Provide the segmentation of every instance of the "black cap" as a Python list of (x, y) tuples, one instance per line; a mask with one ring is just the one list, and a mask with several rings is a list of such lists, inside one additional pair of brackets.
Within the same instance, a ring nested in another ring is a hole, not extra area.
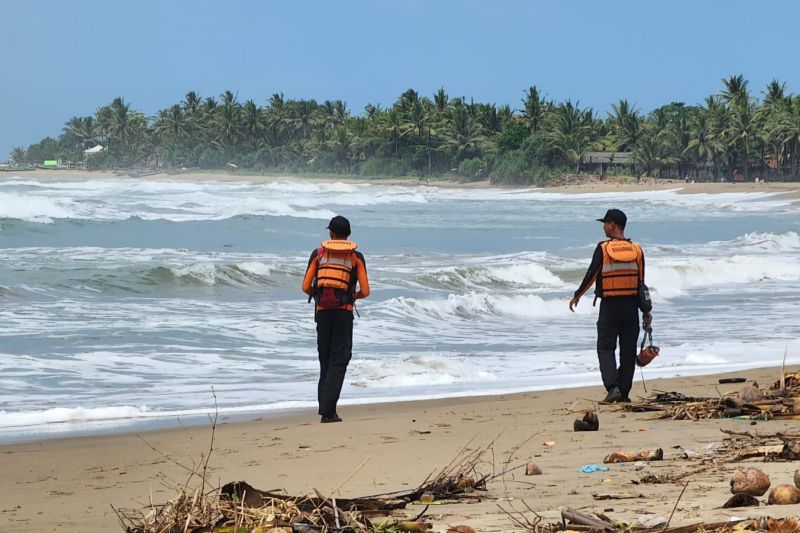
[(350, 224), (348, 219), (342, 216), (337, 215), (332, 218), (329, 223), (326, 229), (330, 230), (338, 236), (344, 237), (348, 237), (351, 233)]
[(627, 222), (627, 218), (624, 212), (618, 209), (609, 209), (603, 218), (597, 219), (597, 221), (604, 222), (613, 222), (622, 228), (624, 228)]

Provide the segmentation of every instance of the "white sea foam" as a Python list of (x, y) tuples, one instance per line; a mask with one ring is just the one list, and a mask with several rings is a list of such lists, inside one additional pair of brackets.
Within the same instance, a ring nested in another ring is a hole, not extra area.
[(10, 193), (0, 192), (0, 219), (15, 219), (40, 223), (52, 223), (53, 219), (73, 217), (74, 213), (70, 208), (67, 202), (61, 200)]
[(791, 252), (800, 251), (800, 234), (793, 231), (778, 234), (770, 233), (748, 233), (731, 241), (713, 241), (709, 244), (724, 246), (728, 251), (732, 247), (737, 247), (742, 248), (751, 252), (755, 250), (766, 252)]
[(440, 318), (453, 317), (473, 317), (481, 315), (506, 315), (522, 317), (538, 317), (560, 315), (566, 315), (567, 308), (563, 301), (558, 299), (546, 300), (534, 294), (516, 295), (511, 296), (476, 293), (472, 292), (464, 294), (449, 294), (445, 299), (418, 299), (402, 297), (394, 298), (386, 302), (382, 307), (396, 310), (400, 313), (413, 314), (422, 313), (426, 315)]
[(754, 284), (773, 280), (790, 281), (800, 281), (800, 263), (796, 258), (772, 257), (745, 255), (736, 255), (728, 257), (719, 258), (697, 257), (652, 259), (648, 261), (647, 272), (648, 285), (661, 296), (667, 298), (684, 294), (686, 290), (731, 285)]
[(452, 354), (441, 355), (434, 353), (425, 353), (421, 354), (399, 354), (385, 355), (380, 359), (357, 358), (351, 365), (352, 386), (363, 388), (382, 388), (432, 386), (456, 383), (468, 383), (474, 381), (493, 381), (499, 379), (483, 365), (476, 365), (467, 357), (453, 357)]
[(680, 189), (657, 191), (564, 194), (543, 192), (537, 189), (506, 190), (502, 189), (445, 189), (424, 186), (408, 187), (365, 184), (282, 182), (263, 183), (239, 182), (221, 182), (100, 180), (60, 182), (16, 181), (0, 184), (0, 203), (0, 217), (37, 222), (46, 222), (62, 218), (116, 220), (134, 217), (146, 220), (192, 221), (197, 220), (220, 220), (243, 215), (297, 217), (323, 219), (330, 218), (337, 208), (397, 204), (420, 204), (458, 200), (488, 202), (564, 202), (591, 204), (615, 202), (620, 204), (635, 203), (698, 207), (713, 206), (719, 208), (743, 211), (760, 211), (789, 206), (793, 200), (777, 193), (753, 192), (711, 194), (679, 194)]
[(91, 421), (136, 418), (147, 416), (148, 412), (147, 407), (121, 406), (112, 406), (110, 407), (98, 407), (90, 408), (78, 407), (70, 408), (62, 407), (36, 411), (10, 412), (0, 411), (0, 428), (8, 428), (70, 422), (75, 423)]

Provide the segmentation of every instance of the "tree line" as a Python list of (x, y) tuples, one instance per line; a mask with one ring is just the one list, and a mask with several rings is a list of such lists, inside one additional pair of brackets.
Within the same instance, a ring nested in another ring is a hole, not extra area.
[(800, 178), (800, 96), (788, 92), (786, 84), (774, 80), (756, 97), (742, 75), (723, 78), (721, 90), (694, 107), (674, 101), (645, 114), (624, 98), (613, 104), (603, 118), (577, 102), (548, 100), (535, 85), (525, 90), (520, 109), (449, 96), (443, 88), (428, 98), (409, 88), (388, 108), (369, 103), (358, 116), (341, 100), (288, 99), (281, 93), (272, 95), (261, 107), (253, 99), (241, 103), (232, 91), (205, 98), (191, 90), (182, 101), (147, 117), (120, 97), (99, 108), (93, 116), (76, 116), (67, 121), (59, 138), (48, 137), (26, 149), (15, 147), (10, 156), (17, 163), (41, 163), (44, 159), (84, 160), (83, 150), (100, 144), (106, 150), (86, 157), (87, 168), (236, 168), (304, 173), (335, 173), (371, 176), (424, 176), (457, 175), (463, 179), (490, 179), (497, 183), (542, 183), (556, 176), (580, 172), (582, 156), (591, 151), (630, 152), (628, 165), (608, 169), (621, 174), (719, 179), (737, 173), (741, 176), (786, 180)]

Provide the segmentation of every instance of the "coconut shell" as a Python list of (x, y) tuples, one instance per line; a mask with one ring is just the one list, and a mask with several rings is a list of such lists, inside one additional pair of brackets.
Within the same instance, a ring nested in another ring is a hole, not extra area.
[(457, 481), (456, 485), (460, 489), (464, 490), (474, 488), (475, 484), (475, 479), (471, 477), (460, 477)]
[(769, 495), (768, 500), (769, 504), (787, 505), (800, 503), (800, 489), (792, 485), (782, 484), (784, 485), (779, 485), (773, 488)]
[(796, 487), (800, 488), (800, 468), (799, 468), (795, 471), (794, 476), (794, 482)]
[(652, 461), (663, 460), (663, 448), (654, 448), (652, 449), (644, 449), (639, 451), (636, 455), (635, 459), (639, 461)]
[(794, 440), (785, 442), (782, 449), (780, 453), (780, 457), (787, 460), (796, 460), (800, 459), (800, 440)]
[(526, 468), (525, 475), (528, 476), (537, 475), (541, 475), (542, 471), (540, 467), (534, 463), (527, 463)]
[(752, 385), (745, 386), (740, 390), (738, 394), (738, 398), (741, 403), (750, 403), (757, 402), (763, 399), (763, 395), (758, 386), (757, 382), (753, 382)]
[(603, 463), (612, 463), (633, 462), (637, 460), (636, 457), (638, 455), (632, 452), (622, 451), (616, 451), (618, 452), (613, 452), (605, 457)]
[(771, 483), (768, 476), (761, 470), (754, 468), (744, 468), (736, 471), (730, 480), (731, 492), (734, 494), (743, 494), (753, 496), (762, 496), (769, 488)]

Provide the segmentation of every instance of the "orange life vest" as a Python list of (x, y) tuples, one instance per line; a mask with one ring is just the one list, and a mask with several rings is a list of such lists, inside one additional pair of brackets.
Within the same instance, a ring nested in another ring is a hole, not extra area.
[(623, 296), (637, 296), (639, 284), (643, 280), (642, 253), (640, 247), (631, 241), (613, 239), (601, 243), (603, 258), (601, 273), (601, 281), (600, 294), (603, 298)]
[(322, 243), (322, 247), (318, 250), (317, 259), (318, 263), (316, 277), (314, 282), (318, 305), (328, 308), (352, 304), (354, 285), (353, 271), (357, 260), (355, 252), (357, 245), (347, 240), (329, 240)]

